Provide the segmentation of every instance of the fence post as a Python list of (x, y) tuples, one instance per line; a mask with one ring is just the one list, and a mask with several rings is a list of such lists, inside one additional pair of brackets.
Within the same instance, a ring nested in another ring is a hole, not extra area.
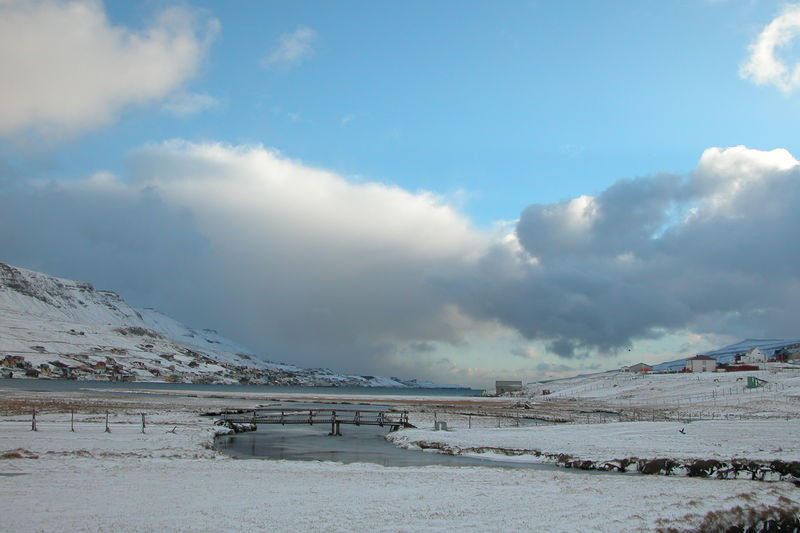
[(74, 410), (75, 409), (71, 410), (71, 432), (74, 432)]
[(35, 407), (32, 412), (31, 431), (38, 431), (36, 421), (36, 412)]
[(106, 433), (110, 433), (111, 432), (109, 426), (109, 414), (108, 410), (106, 410), (105, 421), (105, 431)]
[(142, 428), (141, 433), (144, 434), (146, 425), (145, 414), (143, 413), (141, 413)]

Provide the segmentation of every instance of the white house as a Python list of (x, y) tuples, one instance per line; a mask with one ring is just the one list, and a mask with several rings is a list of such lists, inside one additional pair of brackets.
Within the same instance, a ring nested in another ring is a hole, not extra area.
[(763, 363), (767, 361), (767, 356), (756, 347), (754, 347), (745, 353), (737, 357), (737, 360), (741, 363)]
[(712, 372), (716, 370), (717, 362), (714, 358), (703, 355), (697, 355), (686, 360), (685, 365), (686, 372)]

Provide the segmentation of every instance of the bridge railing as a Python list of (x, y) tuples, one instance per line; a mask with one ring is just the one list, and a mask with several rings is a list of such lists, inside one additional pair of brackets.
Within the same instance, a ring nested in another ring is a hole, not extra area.
[(303, 409), (281, 408), (255, 408), (257, 409), (222, 411), (224, 420), (240, 423), (269, 424), (304, 424), (325, 423), (340, 423), (357, 425), (402, 426), (408, 426), (408, 411), (395, 411), (368, 409), (323, 409), (317, 408)]

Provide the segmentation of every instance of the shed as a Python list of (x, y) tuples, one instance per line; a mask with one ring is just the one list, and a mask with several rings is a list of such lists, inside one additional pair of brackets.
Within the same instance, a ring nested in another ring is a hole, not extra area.
[(522, 390), (522, 381), (496, 381), (496, 385), (495, 389), (497, 395), (499, 395), (511, 392), (517, 392)]
[(623, 367), (623, 371), (628, 372), (635, 372), (642, 373), (649, 372), (653, 369), (650, 366), (643, 363), (638, 363), (627, 367)]

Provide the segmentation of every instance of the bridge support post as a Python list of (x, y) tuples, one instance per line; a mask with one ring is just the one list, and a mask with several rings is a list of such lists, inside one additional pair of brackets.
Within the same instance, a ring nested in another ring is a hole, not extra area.
[(336, 411), (331, 411), (331, 431), (328, 436), (341, 436), (340, 426), (340, 422), (337, 420)]

